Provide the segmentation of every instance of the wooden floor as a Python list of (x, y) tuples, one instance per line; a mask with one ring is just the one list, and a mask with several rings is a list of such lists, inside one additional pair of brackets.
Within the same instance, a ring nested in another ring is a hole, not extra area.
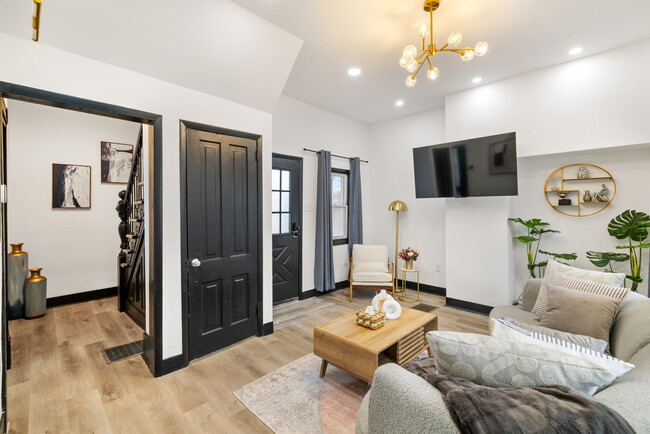
[[(314, 327), (369, 304), (373, 291), (355, 291), (355, 300), (350, 304), (346, 289), (322, 297), (336, 306), (275, 331), (272, 335), (248, 340), (191, 363), (189, 367), (160, 378), (153, 378), (140, 356), (107, 364), (102, 353), (103, 349), (141, 339), (142, 333), (126, 315), (115, 311), (116, 299), (112, 298), (49, 309), (46, 316), (33, 320), (10, 321), (13, 365), (8, 374), (8, 431), (14, 433), (56, 433), (63, 432), (128, 433), (270, 432), (267, 428), (232, 395), (234, 391), (254, 380), (294, 360), (312, 352), (312, 335)], [(486, 333), (488, 321), (486, 317), (449, 308), (442, 307), (438, 311), (440, 329)], [(423, 293), (421, 302), (441, 307), (444, 298)]]

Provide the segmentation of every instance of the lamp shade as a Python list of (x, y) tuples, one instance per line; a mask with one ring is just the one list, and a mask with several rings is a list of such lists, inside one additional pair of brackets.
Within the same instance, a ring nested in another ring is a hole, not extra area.
[(388, 210), (393, 211), (409, 211), (407, 206), (404, 202), (397, 200), (392, 202), (389, 205)]

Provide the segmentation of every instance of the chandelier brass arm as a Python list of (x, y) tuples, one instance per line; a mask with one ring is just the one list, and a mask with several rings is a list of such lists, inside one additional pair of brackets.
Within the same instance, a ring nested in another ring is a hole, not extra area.
[[(433, 32), (433, 12), (438, 9), (441, 1), (435, 0), (425, 0), (423, 7), (425, 11), (429, 13), (429, 23), (422, 23), (417, 28), (417, 35), (422, 38), (422, 49), (418, 50), (414, 45), (408, 45), (403, 51), (399, 62), (401, 67), (407, 70), (410, 74), (406, 79), (405, 83), (407, 87), (414, 87), (417, 81), (416, 77), (426, 62), (429, 66), (427, 73), (427, 78), (434, 80), (438, 78), (440, 70), (431, 63), (430, 57), (442, 52), (453, 52), (459, 54), (463, 61), (470, 61), (476, 56), (480, 57), (486, 54), (488, 47), (488, 42), (482, 41), (472, 47), (462, 48), (456, 48), (460, 43), (462, 39), (462, 34), (455, 32), (450, 33), (447, 39), (447, 43), (438, 49), (434, 43)], [(429, 38), (429, 43), (427, 46), (427, 35)]]

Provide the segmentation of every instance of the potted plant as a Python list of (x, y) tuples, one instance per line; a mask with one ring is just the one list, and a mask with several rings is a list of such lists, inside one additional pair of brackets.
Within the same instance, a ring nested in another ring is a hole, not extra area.
[(405, 268), (408, 269), (412, 269), (413, 267), (413, 262), (416, 261), (419, 255), (419, 252), (409, 247), (405, 249), (402, 249), (399, 253), (399, 257), (403, 260), (405, 261)]

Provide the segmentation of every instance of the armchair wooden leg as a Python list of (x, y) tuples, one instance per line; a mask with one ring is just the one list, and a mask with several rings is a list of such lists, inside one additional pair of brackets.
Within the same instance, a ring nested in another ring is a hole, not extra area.
[(349, 301), (352, 302), (353, 298), (353, 287), (351, 283), (350, 282), (349, 291)]

